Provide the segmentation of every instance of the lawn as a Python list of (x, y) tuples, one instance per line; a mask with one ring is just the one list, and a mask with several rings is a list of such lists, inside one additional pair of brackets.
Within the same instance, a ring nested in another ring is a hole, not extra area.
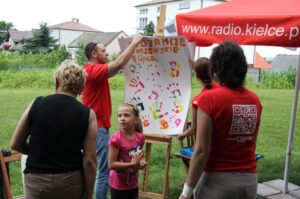
[[(266, 155), (263, 159), (259, 160), (259, 181), (262, 182), (279, 178), (283, 178), (286, 151), (292, 102), (293, 96), (293, 90), (257, 89), (253, 89), (261, 99), (263, 106), (263, 111), (261, 124), (257, 146), (257, 152)], [(9, 147), (10, 140), (15, 127), (22, 113), (30, 102), (37, 96), (50, 94), (54, 91), (50, 89), (0, 89), (0, 144), (3, 149)], [(164, 172), (165, 157), (166, 153), (165, 147), (159, 146), (154, 146), (152, 151), (149, 181), (149, 191), (160, 192), (161, 190)], [(294, 139), (294, 144), (289, 181), (296, 184), (300, 185), (300, 124), (299, 120), (300, 114), (300, 109), (298, 105), (298, 111)], [(173, 156), (170, 165), (170, 198), (177, 198), (181, 191), (181, 187), (185, 177), (185, 171), (180, 159)], [(116, 111), (118, 107), (122, 102), (123, 98), (123, 90), (112, 90), (113, 109), (111, 134), (118, 129), (116, 115)], [(11, 167), (11, 171), (13, 187), (13, 191), (16, 195), (22, 192), (22, 186), (20, 174), (20, 167), (18, 163), (13, 163)], [(172, 154), (179, 150), (177, 139), (173, 137), (172, 150)], [(193, 89), (193, 96), (198, 92), (199, 88)]]

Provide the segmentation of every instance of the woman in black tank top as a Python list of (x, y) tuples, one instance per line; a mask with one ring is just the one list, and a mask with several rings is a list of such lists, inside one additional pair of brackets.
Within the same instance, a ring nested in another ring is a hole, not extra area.
[(78, 199), (87, 198), (92, 199), (97, 164), (96, 157), (96, 146), (97, 126), (95, 113), (90, 109), (76, 100), (76, 98), (81, 92), (85, 84), (86, 78), (86, 73), (80, 66), (69, 60), (65, 60), (54, 73), (56, 89), (56, 93), (45, 97), (38, 97), (30, 104), (23, 114), (15, 130), (11, 144), (11, 148), (27, 155), (26, 167), (24, 171), (25, 177), (25, 188), (26, 198), (36, 199), (45, 198), (53, 199), (78, 198)]

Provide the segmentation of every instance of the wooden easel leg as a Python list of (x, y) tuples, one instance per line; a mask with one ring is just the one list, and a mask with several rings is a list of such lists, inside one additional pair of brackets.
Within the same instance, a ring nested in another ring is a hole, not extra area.
[(8, 199), (12, 199), (13, 197), (11, 191), (10, 183), (9, 181), (9, 177), (7, 172), (6, 165), (4, 161), (4, 158), (1, 151), (0, 150), (1, 165), (0, 165), (3, 178), (4, 185), (6, 194)]
[(171, 142), (167, 147), (166, 161), (165, 164), (165, 174), (164, 178), (163, 193), (163, 198), (169, 198), (169, 164), (171, 156)]
[(151, 150), (152, 144), (150, 143), (146, 143), (146, 157), (145, 157), (147, 164), (144, 170), (143, 179), (142, 190), (143, 192), (147, 192), (148, 190), (148, 178), (149, 174), (150, 160)]

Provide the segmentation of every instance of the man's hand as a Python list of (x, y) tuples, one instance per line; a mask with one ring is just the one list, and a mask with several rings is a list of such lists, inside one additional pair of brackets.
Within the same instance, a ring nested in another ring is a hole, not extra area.
[(140, 34), (136, 34), (133, 39), (131, 43), (136, 44), (138, 44), (143, 40), (144, 36)]

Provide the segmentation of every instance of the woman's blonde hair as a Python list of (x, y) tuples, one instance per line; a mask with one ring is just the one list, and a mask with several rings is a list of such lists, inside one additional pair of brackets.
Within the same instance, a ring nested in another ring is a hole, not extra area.
[(87, 74), (85, 70), (76, 63), (73, 61), (68, 59), (68, 60), (63, 61), (60, 65), (56, 70), (54, 74), (54, 80), (57, 81), (64, 92), (69, 91), (75, 92), (79, 94), (82, 90), (85, 85), (86, 81)]

